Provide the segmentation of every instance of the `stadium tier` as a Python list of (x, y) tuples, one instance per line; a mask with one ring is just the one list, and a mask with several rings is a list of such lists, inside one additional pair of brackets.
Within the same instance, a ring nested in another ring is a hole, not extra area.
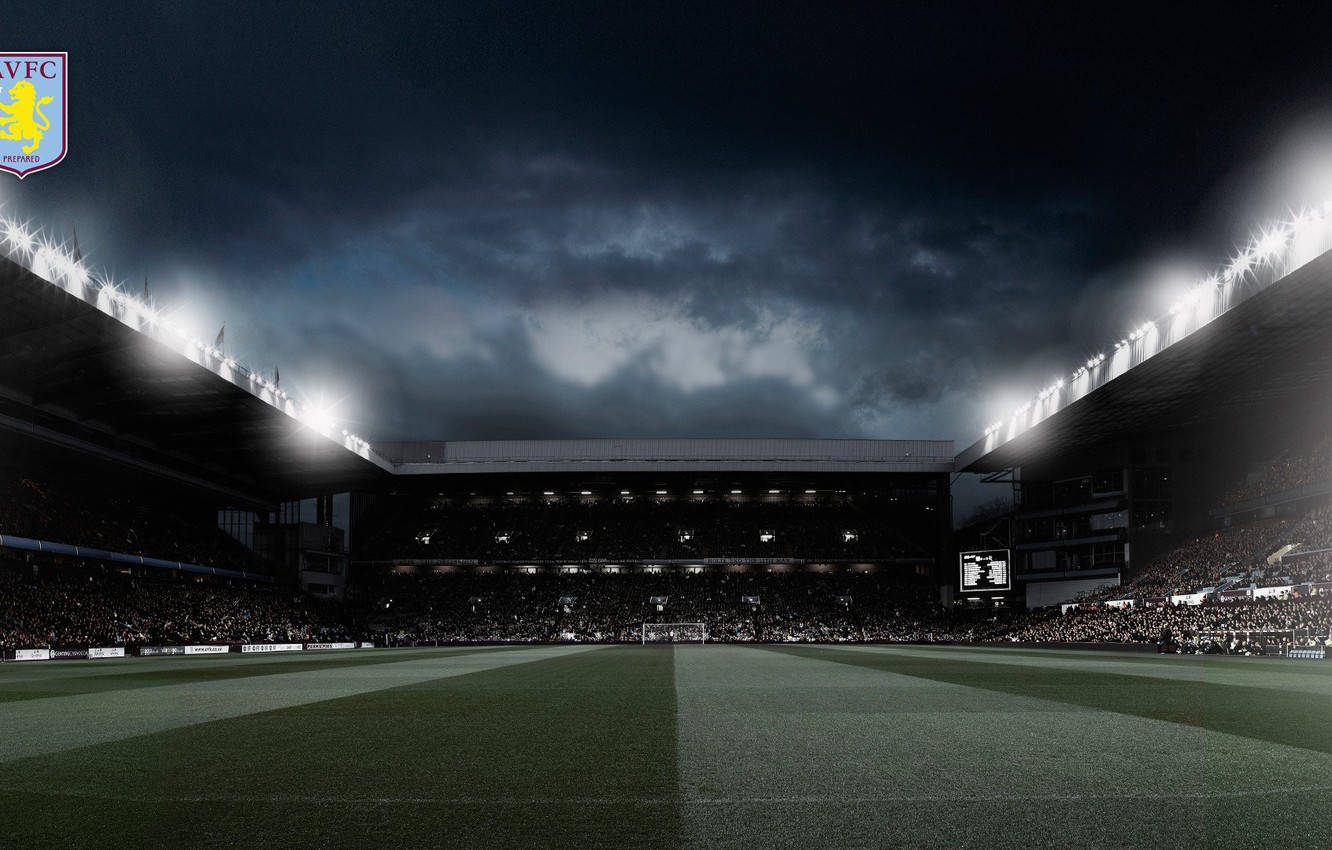
[[(977, 519), (956, 533), (961, 549), (1011, 548), (1013, 575), (1029, 608), (1068, 603), (1103, 587), (1161, 579), (1156, 564), (1163, 558), (1200, 573), (1225, 569), (1224, 561), (1256, 555), (1281, 559), (1291, 552), (1265, 551), (1271, 528), (1298, 521), (1325, 505), (1332, 489), (1325, 422), (1332, 418), (1332, 348), (1326, 344), (1326, 329), (1332, 326), (1332, 254), (1309, 255), (1288, 232), (1284, 246), (1268, 247), (1270, 259), (1235, 278), (1207, 311), (1176, 328), (1174, 312), (1147, 332), (1119, 342), (1106, 359), (1094, 358), (1063, 386), (1023, 408), (958, 455), (957, 470), (981, 474), (1012, 499), (1012, 511)], [(1251, 547), (1203, 560), (1187, 542), (1219, 535), (1221, 540), (1248, 540)], [(1203, 293), (1212, 305), (1214, 286)], [(1194, 591), (1209, 584), (1192, 580)]]

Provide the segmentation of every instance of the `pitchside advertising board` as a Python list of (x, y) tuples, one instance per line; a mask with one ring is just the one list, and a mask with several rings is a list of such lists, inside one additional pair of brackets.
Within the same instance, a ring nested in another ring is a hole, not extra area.
[(231, 651), (229, 645), (189, 645), (187, 646), (143, 646), (138, 648), (138, 655), (142, 657), (157, 656), (200, 655), (214, 655), (227, 654)]
[(226, 645), (189, 645), (184, 647), (184, 655), (205, 655), (228, 654), (230, 651), (230, 647)]
[(959, 554), (960, 566), (960, 579), (959, 590), (960, 594), (1003, 591), (1011, 590), (1012, 584), (1010, 566), (1009, 549), (963, 552)]
[(303, 644), (297, 643), (289, 643), (287, 644), (245, 644), (240, 647), (242, 653), (280, 652), (299, 651), (303, 650)]

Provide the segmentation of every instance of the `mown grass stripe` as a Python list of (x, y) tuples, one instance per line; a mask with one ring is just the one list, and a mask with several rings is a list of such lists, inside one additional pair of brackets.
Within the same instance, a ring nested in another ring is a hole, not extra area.
[(1332, 723), (1328, 722), (1332, 700), (1304, 692), (1263, 687), (1220, 684), (1191, 678), (1175, 679), (1125, 674), (1107, 670), (1081, 670), (1040, 666), (1028, 663), (1006, 665), (989, 662), (891, 652), (862, 652), (820, 647), (770, 646), (769, 651), (880, 670), (891, 673), (1180, 724), (1325, 753), (1332, 753)]
[(0, 808), (25, 814), (7, 829), (16, 846), (393, 847), (676, 847), (680, 845), (673, 662), (670, 649), (632, 647), (570, 652), (523, 663), (207, 723), (0, 765)]
[(1212, 655), (1179, 655), (1145, 651), (1074, 648), (1061, 649), (1026, 647), (1021, 644), (1006, 645), (988, 644), (865, 643), (854, 645), (856, 649), (906, 651), (949, 655), (961, 652), (991, 655), (1001, 658), (1021, 657), (1083, 661), (1091, 663), (1138, 663), (1170, 668), (1195, 669), (1230, 663), (1241, 664), (1246, 671), (1264, 671), (1315, 677), (1332, 678), (1332, 664), (1306, 663), (1292, 664), (1290, 659), (1279, 657), (1251, 657)]
[(174, 684), (0, 704), (0, 728), (20, 730), (18, 734), (0, 735), (0, 762), (160, 732), (169, 729), (377, 691), (441, 677), (459, 675), (556, 656), (593, 651), (585, 647), (537, 647), (501, 653), (468, 653), (438, 658), (426, 653), (403, 651), (396, 662), (350, 668), (319, 669), (235, 680)]
[[(400, 662), (416, 657), (450, 657), (481, 652), (500, 652), (526, 648), (521, 646), (483, 647), (477, 646), (408, 651), (392, 649), (346, 651), (339, 655), (291, 655), (279, 660), (261, 655), (245, 656), (253, 659), (252, 663), (231, 658), (160, 658), (99, 662), (123, 666), (114, 670), (103, 669), (87, 675), (55, 675), (70, 672), (48, 668), (40, 672), (52, 674), (45, 677), (29, 675), (18, 681), (8, 680), (0, 674), (0, 703), (168, 685), (211, 682), (339, 668), (350, 668)], [(84, 664), (93, 662), (68, 661), (49, 664)]]

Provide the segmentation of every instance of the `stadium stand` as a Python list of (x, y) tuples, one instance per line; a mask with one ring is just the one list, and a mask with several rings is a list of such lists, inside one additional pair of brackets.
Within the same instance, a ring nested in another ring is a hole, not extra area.
[(10, 471), (0, 473), (0, 535), (7, 535), (220, 568), (256, 572), (270, 572), (273, 566), (207, 521), (213, 513), (206, 508), (198, 508), (193, 522), (171, 500), (146, 498), (153, 491), (135, 489), (132, 495), (91, 476), (79, 481), (61, 478), (49, 473), (41, 479)]
[(1266, 460), (1245, 475), (1243, 479), (1225, 494), (1220, 501), (1221, 505), (1226, 506), (1282, 493), (1313, 484), (1332, 481), (1332, 435), (1322, 435), (1306, 448), (1287, 451)]
[(618, 574), (588, 573), (457, 572), (422, 575), (391, 575), (364, 589), (371, 627), (383, 631), (394, 644), (508, 641), (638, 642), (643, 623), (705, 623), (708, 641), (826, 642), (951, 639), (946, 612), (930, 599), (930, 585), (871, 573), (737, 572), (713, 571)]
[(125, 646), (156, 644), (350, 640), (352, 631), (346, 610), (335, 604), (310, 599), (289, 587), (272, 587), (233, 581), (174, 580), (152, 574), (128, 575), (118, 571), (72, 566), (45, 566), (35, 569), (25, 561), (0, 560), (0, 646), (8, 648), (57, 646)]
[[(1310, 596), (1295, 595), (1291, 598), (1209, 602), (1200, 605), (1162, 604), (1113, 607), (1092, 604), (1071, 609), (1066, 613), (1034, 612), (981, 635), (985, 638), (1019, 642), (1079, 643), (1175, 643), (1192, 651), (1202, 651), (1213, 644), (1230, 652), (1262, 651), (1266, 647), (1287, 648), (1293, 645), (1332, 645), (1332, 594), (1314, 592)], [(1170, 634), (1170, 641), (1163, 641), (1163, 634)]]
[(1270, 519), (1222, 529), (1190, 540), (1157, 559), (1125, 586), (1105, 589), (1082, 597), (1084, 602), (1112, 599), (1147, 599), (1208, 591), (1222, 591), (1243, 586), (1263, 587), (1332, 581), (1325, 550), (1332, 548), (1332, 507), (1324, 505), (1308, 510), (1296, 519)]
[(451, 499), (393, 497), (377, 508), (382, 521), (369, 530), (363, 548), (367, 558), (448, 558), (514, 562), (528, 560), (648, 559), (652, 560), (729, 557), (879, 561), (911, 557), (932, 557), (932, 539), (913, 540), (912, 529), (928, 525), (930, 507), (884, 495), (844, 494), (803, 501), (731, 503), (720, 499), (667, 501), (649, 497), (604, 499), (595, 502), (526, 500), (521, 503), (491, 502), (479, 505)]

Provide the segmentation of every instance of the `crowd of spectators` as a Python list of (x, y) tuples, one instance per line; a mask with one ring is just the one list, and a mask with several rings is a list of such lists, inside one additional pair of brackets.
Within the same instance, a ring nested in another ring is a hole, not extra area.
[(353, 621), (342, 606), (305, 597), (293, 588), (236, 582), (205, 582), (125, 575), (114, 571), (80, 569), (58, 572), (47, 566), (35, 573), (27, 563), (0, 561), (0, 647), (65, 647), (349, 640), (353, 638)]
[(1123, 607), (1112, 607), (1101, 604), (1083, 604), (1064, 613), (1049, 611), (1029, 612), (1001, 625), (981, 632), (980, 637), (1016, 642), (1058, 642), (1159, 643), (1165, 634), (1184, 645), (1201, 646), (1208, 640), (1220, 641), (1228, 634), (1231, 639), (1267, 641), (1276, 644), (1295, 642), (1321, 643), (1332, 637), (1332, 594), (1314, 594), (1280, 598), (1271, 597), (1210, 602), (1199, 605), (1139, 604)]
[(393, 645), (487, 642), (638, 642), (645, 624), (702, 623), (711, 642), (925, 642), (954, 641), (1160, 643), (1164, 633), (1194, 651), (1213, 645), (1236, 651), (1265, 643), (1276, 646), (1332, 640), (1332, 594), (1305, 589), (1281, 598), (1248, 598), (1191, 605), (1138, 602), (1125, 608), (1087, 601), (1063, 614), (1056, 608), (1008, 614), (939, 606), (929, 585), (874, 572), (767, 572), (560, 573), (507, 570), (388, 575), (356, 584), (346, 603), (312, 600), (290, 587), (161, 578), (85, 568), (35, 571), (26, 563), (0, 562), (0, 645), (7, 647), (323, 641), (373, 639)]
[(1332, 435), (1323, 435), (1305, 449), (1284, 453), (1267, 461), (1248, 473), (1244, 480), (1223, 495), (1221, 505), (1232, 505), (1251, 499), (1277, 494), (1308, 485), (1332, 480)]
[(529, 574), (509, 571), (488, 573), (466, 572), (389, 577), (369, 592), (370, 622), (386, 629), (390, 640), (401, 644), (481, 640), (625, 642), (641, 640), (643, 624), (703, 623), (709, 641), (830, 642), (873, 640), (923, 640), (946, 635), (947, 614), (931, 600), (929, 586), (892, 580), (868, 572), (708, 572)]
[[(293, 588), (127, 574), (94, 564), (0, 562), (0, 643), (8, 647), (343, 640), (372, 636), (394, 644), (474, 642), (630, 642), (639, 640), (644, 624), (702, 623), (711, 642), (969, 641), (1156, 642), (1168, 632), (1195, 648), (1222, 644), (1217, 634), (1259, 634), (1261, 640), (1326, 639), (1332, 632), (1332, 598), (1309, 585), (1332, 581), (1332, 507), (1322, 505), (1295, 515), (1221, 529), (1186, 541), (1155, 561), (1128, 584), (1088, 595), (1068, 614), (1055, 609), (998, 615), (940, 606), (928, 578), (888, 564), (875, 570), (762, 567), (605, 570), (499, 567), (413, 572), (370, 570), (351, 583), (347, 602), (315, 602)], [(486, 559), (641, 561), (644, 553), (681, 558), (760, 554), (882, 561), (922, 551), (908, 536), (908, 514), (924, 506), (896, 506), (885, 497), (735, 502), (645, 499), (473, 505), (420, 500), (419, 509), (378, 525), (370, 549), (392, 540), (407, 555), (455, 554)], [(140, 498), (120, 498), (114, 490), (71, 490), (68, 482), (0, 477), (0, 532), (220, 566), (251, 568), (257, 556), (197, 516)], [(1284, 598), (1221, 598), (1239, 588), (1296, 585)], [(1170, 605), (1168, 596), (1214, 591), (1204, 605)], [(1110, 599), (1132, 599), (1132, 606), (1108, 606)]]
[(1110, 599), (1148, 599), (1213, 590), (1252, 586), (1261, 587), (1332, 581), (1332, 561), (1327, 550), (1332, 549), (1332, 507), (1320, 505), (1292, 519), (1272, 519), (1225, 528), (1190, 539), (1156, 559), (1125, 585), (1105, 588), (1084, 596), (1082, 601), (1091, 602)]

